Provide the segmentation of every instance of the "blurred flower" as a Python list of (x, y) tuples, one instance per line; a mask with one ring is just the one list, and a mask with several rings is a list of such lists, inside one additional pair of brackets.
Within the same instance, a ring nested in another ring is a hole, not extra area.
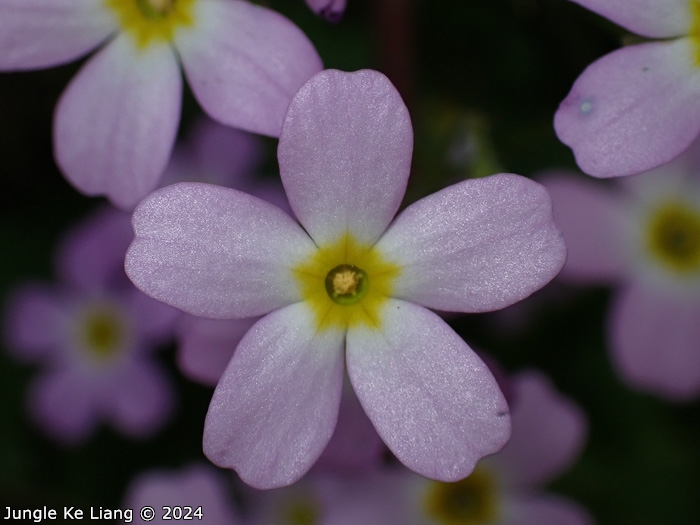
[(512, 378), (515, 401), (511, 406), (512, 437), (501, 452), (481, 460), (470, 477), (455, 483), (436, 482), (418, 476), (406, 470), (378, 472), (369, 476), (355, 487), (338, 483), (334, 489), (337, 498), (350, 498), (342, 511), (345, 519), (331, 522), (345, 524), (382, 525), (390, 523), (409, 525), (591, 525), (593, 521), (586, 510), (575, 502), (543, 491), (542, 487), (556, 478), (576, 460), (585, 444), (587, 422), (580, 409), (568, 399), (558, 393), (548, 379), (539, 372), (525, 371)]
[(346, 8), (347, 0), (306, 0), (307, 5), (317, 14), (329, 21), (336, 22), (342, 18)]
[(33, 382), (29, 396), (30, 411), (36, 423), (59, 440), (75, 444), (87, 439), (100, 421), (108, 421), (122, 433), (135, 437), (147, 436), (161, 428), (172, 412), (173, 394), (167, 378), (151, 357), (154, 347), (172, 336), (173, 323), (178, 312), (145, 296), (126, 279), (121, 262), (132, 237), (129, 215), (106, 208), (70, 233), (59, 249), (58, 262), (59, 283), (51, 285), (35, 284), (22, 286), (6, 306), (5, 330), (9, 347), (18, 359), (43, 364), (43, 371)]
[(640, 173), (670, 161), (686, 149), (700, 131), (700, 84), (697, 79), (700, 71), (700, 2), (692, 0), (573, 0), (637, 34), (662, 40), (622, 48), (607, 55), (590, 65), (578, 79), (555, 115), (554, 125), (560, 140), (571, 147), (582, 170), (595, 177), (610, 177)]
[(315, 76), (295, 96), (286, 115), (278, 151), (281, 173), (289, 201), (303, 228), (278, 208), (238, 191), (187, 182), (159, 190), (143, 201), (134, 214), (136, 237), (125, 259), (128, 273), (137, 286), (158, 299), (196, 315), (225, 319), (265, 315), (243, 338), (216, 388), (205, 424), (204, 445), (206, 455), (218, 465), (236, 469), (244, 481), (256, 487), (269, 488), (293, 483), (309, 469), (327, 445), (336, 423), (343, 382), (344, 360), (356, 394), (381, 437), (402, 463), (427, 476), (451, 481), (469, 475), (478, 459), (500, 449), (509, 436), (508, 408), (495, 380), (481, 360), (441, 318), (424, 307), (456, 311), (485, 311), (501, 308), (522, 299), (548, 282), (560, 270), (566, 249), (554, 225), (549, 197), (541, 185), (517, 175), (505, 174), (460, 183), (411, 205), (390, 225), (402, 199), (409, 174), (413, 136), (407, 109), (393, 86), (380, 73), (325, 71)]
[(55, 159), (73, 186), (88, 195), (105, 195), (117, 206), (129, 209), (156, 186), (169, 158), (177, 132), (180, 115), (182, 84), (179, 61), (197, 99), (208, 114), (227, 125), (278, 137), (285, 112), (293, 93), (323, 65), (311, 43), (295, 25), (277, 13), (241, 0), (61, 0), (0, 0), (0, 71), (23, 70), (59, 65), (76, 59), (102, 44), (106, 44), (87, 62), (58, 101), (54, 126)]
[[(241, 522), (231, 504), (232, 498), (225, 481), (219, 472), (209, 465), (194, 464), (179, 471), (157, 470), (142, 473), (132, 481), (126, 492), (123, 509), (134, 509), (133, 524), (165, 524), (181, 520), (205, 523), (209, 525), (237, 525)], [(151, 520), (144, 520), (138, 511), (148, 506), (153, 509), (155, 518)], [(170, 517), (165, 517), (167, 511), (164, 506), (171, 510)]]
[(624, 179), (619, 185), (602, 185), (565, 173), (551, 174), (542, 180), (552, 194), (555, 218), (565, 237), (569, 251), (562, 278), (585, 283), (617, 284), (618, 290), (614, 298), (609, 323), (609, 339), (615, 364), (622, 377), (633, 386), (673, 399), (685, 399), (697, 396), (700, 391), (700, 270), (700, 143), (696, 143), (683, 155), (671, 163), (646, 173)]

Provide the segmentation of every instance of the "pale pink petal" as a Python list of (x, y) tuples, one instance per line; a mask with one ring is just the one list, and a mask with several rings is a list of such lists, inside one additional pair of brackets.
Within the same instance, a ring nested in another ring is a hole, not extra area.
[(242, 340), (215, 390), (206, 419), (204, 433), (204, 452), (216, 465), (235, 469), (245, 482), (257, 488), (272, 488), (291, 484), (306, 473), (320, 455), (331, 437), (337, 418), (343, 379), (343, 332), (331, 329), (318, 332), (314, 314), (305, 303), (298, 303), (275, 311), (257, 322)]
[(347, 0), (306, 0), (307, 5), (318, 15), (331, 22), (338, 22), (342, 17), (346, 8)]
[(133, 236), (130, 214), (105, 206), (92, 213), (83, 221), (71, 230), (61, 242), (57, 250), (56, 265), (59, 275), (64, 282), (86, 293), (93, 294), (97, 292), (112, 289), (116, 286), (129, 285), (123, 267), (124, 256)]
[(178, 331), (177, 365), (184, 374), (191, 379), (212, 387), (216, 385), (227, 366), (237, 345), (245, 334), (259, 318), (253, 318), (226, 320), (213, 320), (200, 318), (192, 316), (187, 316), (182, 321)]
[(689, 31), (692, 18), (689, 0), (571, 0), (623, 26), (633, 32), (652, 38), (663, 38), (683, 35)]
[(292, 209), (312, 238), (320, 245), (335, 241), (348, 231), (361, 243), (373, 243), (381, 234), (394, 216), (402, 200), (410, 170), (413, 135), (409, 114), (398, 92), (383, 74), (370, 70), (348, 73), (327, 69), (310, 80), (293, 99), (286, 117), (278, 151), (281, 175)]
[(607, 55), (590, 65), (577, 80), (555, 114), (554, 125), (559, 139), (572, 148), (578, 164), (584, 172), (597, 177), (609, 177), (634, 174), (653, 168), (671, 160), (688, 147), (700, 130), (700, 75), (695, 60), (695, 44), (688, 38), (669, 42), (656, 42), (625, 47)]
[(161, 429), (173, 413), (174, 398), (172, 385), (159, 366), (145, 360), (138, 360), (124, 367), (108, 379), (111, 387), (104, 400), (108, 405), (103, 407), (105, 415), (121, 432), (134, 437), (144, 437), (152, 434)]
[(570, 280), (601, 283), (608, 283), (622, 276), (628, 267), (628, 245), (625, 234), (626, 204), (623, 196), (618, 188), (566, 172), (553, 172), (539, 179), (547, 189), (552, 199), (555, 223), (563, 234), (567, 249), (567, 259), (560, 276)]
[(226, 319), (260, 315), (300, 299), (298, 284), (290, 268), (311, 256), (315, 248), (308, 236), (289, 216), (271, 204), (235, 190), (206, 184), (180, 183), (156, 191), (143, 200), (134, 213), (133, 220), (136, 237), (126, 256), (126, 272), (138, 288), (154, 298), (197, 316)]
[(29, 391), (28, 398), (30, 412), (36, 424), (42, 428), (56, 439), (67, 444), (77, 444), (86, 440), (96, 428), (99, 416), (96, 409), (93, 393), (94, 389), (90, 378), (84, 375), (76, 368), (57, 369), (48, 369), (35, 379)]
[(69, 62), (89, 52), (118, 28), (116, 20), (101, 1), (89, 0), (0, 0), (0, 70), (25, 70), (53, 66)]
[(613, 356), (619, 372), (625, 381), (636, 388), (654, 393), (672, 400), (680, 401), (697, 397), (700, 392), (700, 353), (699, 349), (700, 333), (700, 301), (671, 290), (657, 290), (640, 283), (622, 291), (615, 299), (610, 320), (610, 337)]
[(322, 63), (313, 46), (304, 33), (291, 22), (278, 13), (244, 1), (212, 2), (197, 2), (194, 8), (196, 21), (192, 28), (180, 30), (175, 36), (175, 45), (182, 61), (186, 76), (197, 100), (211, 117), (227, 125), (272, 136), (279, 136), (285, 112), (293, 95), (312, 75), (322, 69)]
[(381, 437), (402, 463), (423, 476), (444, 481), (459, 480), (470, 474), (478, 460), (499, 450), (510, 437), (510, 421), (507, 404), (494, 378), (484, 364), (459, 336), (437, 315), (419, 306), (390, 298), (381, 310), (381, 329), (359, 325), (349, 328), (347, 336), (347, 362), (350, 379), (363, 406)]
[(137, 49), (130, 35), (122, 35), (110, 43), (87, 62), (62, 95), (56, 109), (54, 128), (54, 149), (57, 162), (68, 180), (80, 191), (88, 195), (105, 195), (118, 207), (129, 209), (155, 187), (167, 164), (174, 142), (180, 116), (182, 82), (176, 58), (171, 48), (165, 45)]
[(526, 371), (518, 374), (513, 380), (515, 391), (515, 403), (511, 404), (511, 414), (512, 432), (511, 439), (499, 453), (487, 459), (489, 463), (498, 466), (499, 477), (512, 488), (529, 488), (544, 485), (557, 477), (573, 464), (581, 452), (587, 438), (587, 421), (581, 409), (570, 400), (559, 393), (547, 377), (536, 371)]
[[(166, 525), (176, 521), (173, 517), (179, 514), (170, 513), (170, 519), (164, 519), (164, 506), (174, 509), (178, 507), (191, 507), (193, 513), (201, 509), (202, 523), (209, 525), (235, 525), (240, 523), (233, 508), (232, 502), (233, 496), (229, 490), (227, 480), (214, 468), (208, 465), (195, 464), (178, 471), (148, 471), (137, 476), (128, 487), (122, 508), (129, 509), (140, 509), (147, 506), (157, 509), (153, 520), (143, 522), (138, 511), (134, 513), (133, 524), (155, 524)], [(183, 509), (183, 520), (200, 522), (197, 514), (187, 514), (188, 510)], [(190, 515), (189, 519), (184, 516)]]
[(47, 358), (51, 359), (64, 341), (65, 327), (71, 320), (70, 312), (65, 309), (65, 296), (51, 287), (40, 284), (27, 284), (15, 292), (4, 305), (3, 326), (7, 350), (15, 357), (23, 361), (35, 361)]
[(394, 284), (393, 295), (432, 308), (451, 311), (479, 312), (503, 308), (526, 297), (549, 282), (561, 270), (565, 257), (564, 242), (553, 221), (550, 198), (543, 186), (519, 175), (501, 174), (485, 178), (463, 181), (414, 203), (401, 213), (376, 245), (378, 251), (402, 269)]
[(543, 495), (525, 495), (511, 496), (504, 502), (505, 514), (499, 521), (497, 525), (594, 525), (594, 521), (588, 511), (579, 504), (569, 499), (553, 495), (545, 494)]

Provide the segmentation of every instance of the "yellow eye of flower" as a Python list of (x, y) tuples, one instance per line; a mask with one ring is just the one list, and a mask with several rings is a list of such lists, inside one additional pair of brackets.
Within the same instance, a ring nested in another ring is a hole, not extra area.
[(681, 203), (669, 203), (657, 209), (651, 216), (647, 226), (647, 246), (654, 257), (665, 266), (677, 273), (685, 274), (700, 272), (700, 210), (694, 210)]
[(103, 360), (108, 359), (118, 354), (124, 343), (126, 334), (121, 322), (116, 313), (105, 309), (97, 309), (86, 312), (81, 325), (80, 341), (84, 349), (90, 356), (99, 360)]
[(189, 26), (193, 24), (192, 8), (197, 0), (105, 0), (106, 5), (115, 12), (124, 30), (133, 36), (139, 48), (144, 48), (154, 42), (171, 42), (177, 29), (184, 26)]
[(690, 0), (690, 10), (692, 18), (689, 35), (694, 44), (695, 48), (694, 58), (696, 66), (700, 67), (700, 0)]
[(310, 259), (293, 268), (293, 272), (300, 286), (302, 296), (310, 305), (314, 312), (319, 329), (334, 328), (346, 329), (357, 324), (363, 324), (377, 328), (381, 328), (380, 310), (383, 303), (391, 295), (393, 280), (399, 275), (399, 267), (388, 262), (372, 247), (359, 245), (350, 234), (346, 234), (334, 244), (320, 248)]
[(453, 483), (434, 482), (430, 489), (426, 502), (426, 511), (428, 516), (441, 525), (485, 525), (494, 521), (497, 515), (496, 489), (494, 481), (487, 471), (477, 468), (470, 476), (463, 480)]

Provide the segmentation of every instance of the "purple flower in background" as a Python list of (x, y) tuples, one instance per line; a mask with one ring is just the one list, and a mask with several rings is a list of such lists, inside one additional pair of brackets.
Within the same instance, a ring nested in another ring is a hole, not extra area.
[(148, 298), (130, 284), (123, 271), (122, 260), (132, 236), (128, 214), (104, 209), (69, 235), (58, 251), (59, 282), (53, 285), (34, 284), (20, 288), (6, 306), (5, 329), (9, 347), (18, 359), (41, 364), (42, 370), (31, 386), (29, 397), (29, 408), (36, 423), (54, 437), (67, 443), (77, 443), (87, 439), (100, 421), (107, 421), (124, 434), (135, 437), (144, 437), (160, 429), (172, 412), (173, 394), (168, 380), (151, 356), (154, 347), (170, 338), (177, 311)]
[[(123, 509), (136, 509), (132, 522), (138, 524), (167, 524), (181, 520), (204, 523), (208, 525), (237, 525), (241, 522), (231, 504), (233, 495), (224, 478), (212, 466), (195, 464), (179, 471), (157, 470), (142, 473), (132, 481), (126, 492)], [(138, 510), (147, 506), (153, 508), (155, 519), (144, 521)], [(173, 510), (169, 518), (165, 517), (163, 506)]]
[(624, 380), (633, 386), (676, 400), (692, 398), (700, 394), (700, 235), (700, 143), (695, 143), (688, 151), (671, 163), (646, 173), (621, 180), (619, 185), (600, 185), (570, 173), (551, 174), (543, 180), (552, 195), (555, 217), (562, 230), (569, 249), (567, 262), (562, 272), (562, 278), (585, 283), (617, 285), (608, 325), (608, 337), (614, 363)]
[(347, 0), (306, 0), (307, 5), (318, 15), (332, 22), (338, 22), (342, 17), (346, 8)]
[(418, 476), (406, 470), (377, 472), (353, 486), (339, 483), (334, 487), (335, 499), (345, 499), (345, 505), (334, 505), (344, 516), (331, 523), (374, 525), (393, 523), (406, 525), (590, 525), (594, 522), (587, 511), (574, 501), (543, 491), (542, 487), (564, 472), (578, 457), (585, 442), (587, 424), (584, 415), (576, 405), (556, 391), (548, 379), (539, 372), (528, 371), (511, 378), (515, 400), (511, 405), (512, 437), (502, 451), (482, 460), (470, 476), (455, 483), (436, 482)]
[(129, 209), (155, 187), (170, 157), (180, 117), (182, 82), (179, 62), (197, 100), (211, 117), (232, 127), (278, 137), (288, 102), (301, 85), (323, 66), (312, 44), (296, 26), (277, 13), (241, 0), (0, 0), (0, 71), (25, 70), (59, 65), (76, 59), (102, 45), (101, 49), (88, 61), (61, 96), (54, 117), (54, 152), (60, 168), (75, 187), (87, 195), (105, 195), (117, 206)]
[(125, 261), (130, 278), (149, 295), (197, 316), (225, 319), (265, 315), (244, 336), (216, 388), (205, 423), (204, 451), (215, 464), (236, 469), (245, 482), (264, 489), (294, 483), (310, 468), (326, 446), (336, 425), (346, 360), (351, 384), (380, 436), (402, 462), (425, 476), (452, 481), (470, 474), (477, 460), (502, 448), (510, 433), (508, 408), (496, 382), (482, 361), (440, 317), (426, 308), (472, 312), (494, 310), (516, 302), (546, 284), (561, 268), (565, 255), (564, 243), (552, 220), (549, 196), (541, 185), (517, 175), (505, 174), (459, 183), (411, 205), (392, 221), (402, 200), (410, 169), (413, 136), (408, 112), (396, 90), (384, 76), (371, 70), (352, 73), (325, 71), (314, 76), (293, 99), (286, 116), (278, 151), (282, 179), (291, 207), (302, 226), (277, 207), (235, 190), (203, 184), (178, 184), (154, 192), (139, 205), (133, 219), (136, 236)]
[(572, 148), (579, 166), (584, 172), (597, 177), (611, 177), (639, 173), (656, 167), (673, 159), (688, 147), (700, 130), (700, 3), (687, 0), (573, 0), (633, 32), (646, 37), (661, 40), (622, 48), (607, 55), (590, 65), (577, 80), (555, 115), (554, 124), (559, 139)]

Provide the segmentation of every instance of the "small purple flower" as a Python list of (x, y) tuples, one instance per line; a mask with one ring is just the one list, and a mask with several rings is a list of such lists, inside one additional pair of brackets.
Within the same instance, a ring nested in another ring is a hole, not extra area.
[[(123, 505), (123, 509), (132, 509), (135, 513), (132, 517), (134, 524), (168, 524), (181, 521), (199, 523), (210, 525), (237, 525), (241, 522), (231, 504), (233, 496), (225, 480), (212, 466), (196, 464), (178, 471), (156, 470), (142, 473), (133, 480), (127, 490)], [(142, 519), (149, 514), (140, 514), (140, 510), (146, 507), (152, 508), (154, 518), (149, 520)], [(169, 508), (171, 513), (166, 514)]]
[(323, 66), (312, 44), (294, 24), (275, 12), (241, 0), (0, 0), (0, 71), (36, 69), (68, 63), (102, 46), (77, 74), (59, 100), (54, 120), (54, 149), (56, 160), (68, 180), (80, 191), (89, 195), (106, 195), (115, 205), (128, 209), (155, 187), (170, 157), (180, 118), (182, 84), (180, 62), (195, 97), (211, 117), (232, 127), (278, 137), (288, 102), (300, 86)]
[(555, 217), (570, 250), (561, 278), (584, 283), (611, 284), (617, 286), (608, 323), (608, 336), (614, 362), (623, 379), (633, 386), (675, 400), (694, 398), (700, 394), (700, 262), (700, 145), (696, 142), (688, 151), (671, 163), (646, 173), (621, 180), (619, 185), (602, 185), (569, 173), (552, 174), (542, 179), (552, 195)]
[(559, 139), (572, 148), (579, 166), (584, 172), (597, 177), (612, 177), (643, 172), (670, 161), (687, 148), (700, 131), (700, 84), (697, 79), (700, 68), (700, 3), (686, 0), (573, 0), (633, 32), (649, 38), (662, 40), (622, 48), (607, 55), (590, 65), (577, 80), (555, 115), (554, 124)]
[(162, 427), (172, 413), (173, 395), (168, 379), (151, 357), (153, 348), (170, 337), (177, 311), (150, 299), (132, 286), (124, 274), (120, 262), (132, 237), (128, 215), (111, 210), (104, 210), (69, 235), (59, 249), (58, 266), (61, 281), (54, 285), (27, 285), (17, 291), (15, 297), (6, 306), (5, 326), (9, 347), (19, 360), (41, 363), (43, 369), (32, 385), (29, 396), (29, 408), (36, 423), (56, 438), (67, 443), (77, 443), (87, 439), (100, 421), (108, 421), (122, 433), (135, 437), (147, 436)]
[(275, 206), (239, 191), (202, 184), (178, 184), (154, 192), (139, 205), (133, 219), (136, 237), (126, 257), (127, 274), (147, 294), (197, 316), (226, 319), (265, 315), (244, 336), (216, 388), (205, 423), (204, 451), (215, 464), (236, 469), (245, 482), (264, 489), (294, 483), (309, 469), (327, 445), (336, 423), (345, 367), (362, 406), (385, 443), (403, 463), (425, 476), (452, 481), (469, 475), (478, 459), (500, 449), (509, 437), (510, 428), (507, 404), (487, 367), (432, 309), (474, 312), (494, 310), (516, 302), (546, 284), (561, 268), (565, 255), (564, 243), (552, 220), (550, 198), (541, 184), (507, 173), (459, 183), (411, 205), (392, 221), (402, 200), (410, 169), (413, 135), (408, 112), (397, 91), (383, 75), (373, 71), (346, 73), (329, 70), (315, 75), (295, 96), (286, 115), (278, 151), (281, 174), (289, 202), (301, 225)]
[(346, 8), (347, 0), (306, 0), (307, 5), (318, 15), (331, 22), (338, 22), (342, 17)]

